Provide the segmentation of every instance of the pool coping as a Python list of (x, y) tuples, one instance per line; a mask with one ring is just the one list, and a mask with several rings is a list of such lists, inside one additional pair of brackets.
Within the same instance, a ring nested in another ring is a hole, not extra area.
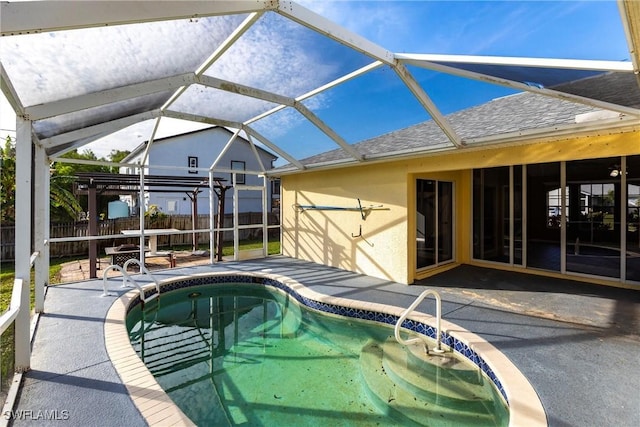
[[(126, 329), (125, 318), (128, 311), (140, 301), (140, 291), (133, 289), (116, 299), (108, 312), (105, 323), (105, 343), (108, 355), (135, 405), (145, 420), (151, 425), (156, 424), (182, 426), (191, 426), (195, 425), (173, 402), (160, 386), (133, 349)], [(509, 407), (509, 427), (529, 426), (548, 426), (546, 414), (538, 395), (521, 371), (499, 350), (481, 337), (455, 324), (442, 319), (441, 324), (443, 344), (478, 366), (494, 383)], [(231, 283), (242, 282), (272, 286), (288, 293), (304, 306), (323, 312), (393, 325), (405, 308), (326, 295), (312, 290), (290, 277), (264, 272), (226, 271), (174, 277), (160, 282), (161, 291), (213, 283)], [(403, 327), (433, 338), (435, 337), (435, 317), (415, 310), (408, 318)], [(144, 286), (145, 298), (156, 292), (154, 284)]]

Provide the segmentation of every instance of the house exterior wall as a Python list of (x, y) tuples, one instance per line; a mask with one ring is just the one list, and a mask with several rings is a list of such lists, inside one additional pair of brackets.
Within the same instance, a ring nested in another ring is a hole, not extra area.
[[(455, 236), (454, 263), (483, 264), (472, 259), (472, 173), (474, 168), (530, 164), (640, 154), (640, 131), (633, 129), (628, 131), (585, 135), (553, 141), (539, 141), (496, 147), (476, 148), (470, 147), (450, 153), (429, 155), (411, 159), (285, 175), (281, 177), (282, 197), (283, 254), (347, 270), (408, 284), (420, 277), (416, 270), (416, 183), (416, 179), (434, 179), (454, 182), (454, 230)], [(359, 197), (363, 206), (382, 204), (386, 210), (373, 210), (364, 221), (357, 212), (313, 210), (301, 211), (294, 205), (356, 206)], [(354, 238), (358, 233), (362, 225), (362, 238)]]
[[(282, 223), (283, 229), (282, 244), (283, 254), (323, 264), (387, 279), (405, 281), (408, 251), (404, 243), (408, 241), (406, 222), (407, 214), (407, 196), (406, 187), (407, 165), (404, 161), (390, 164), (324, 171), (286, 176), (282, 180)], [(382, 204), (382, 209), (370, 211), (364, 221), (359, 211), (304, 210), (296, 209), (296, 205), (312, 205), (357, 208), (359, 199), (363, 207)], [(359, 234), (361, 229), (362, 237), (351, 237)]]
[[(233, 135), (225, 129), (216, 127), (207, 130), (180, 135), (155, 141), (149, 151), (148, 163), (149, 165), (148, 174), (156, 175), (201, 176), (208, 179), (208, 172), (200, 170), (196, 171), (174, 170), (164, 169), (157, 166), (178, 166), (185, 167), (189, 166), (189, 158), (196, 158), (198, 168), (209, 168)], [(191, 214), (191, 200), (187, 192), (153, 192), (148, 194), (147, 205), (157, 205), (162, 212), (169, 214)], [(231, 161), (240, 161), (245, 163), (245, 170), (260, 171), (261, 168), (249, 144), (244, 140), (237, 138), (218, 163), (217, 167), (223, 169), (232, 169)], [(240, 196), (239, 212), (262, 212), (261, 191), (241, 191)], [(209, 190), (203, 190), (197, 197), (198, 214), (209, 214)], [(245, 174), (245, 185), (263, 186), (263, 178), (256, 175)], [(270, 169), (274, 158), (263, 150), (258, 150), (263, 164), (266, 169)], [(225, 213), (233, 213), (233, 190), (228, 190), (226, 194), (225, 207)], [(213, 176), (226, 179), (225, 185), (231, 185), (232, 181), (231, 173), (223, 172), (215, 172)], [(271, 186), (267, 185), (267, 200), (271, 200)], [(215, 213), (217, 213), (217, 197), (216, 199)]]

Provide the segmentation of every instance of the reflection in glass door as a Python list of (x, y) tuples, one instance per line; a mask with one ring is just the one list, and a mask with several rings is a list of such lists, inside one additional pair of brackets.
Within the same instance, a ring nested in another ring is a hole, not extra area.
[(626, 240), (625, 277), (627, 281), (640, 282), (640, 155), (635, 156), (630, 156), (626, 158), (626, 179), (627, 185), (626, 202), (627, 206), (626, 219)]
[(620, 158), (605, 158), (566, 162), (567, 197), (566, 204), (567, 215), (566, 232), (566, 271), (592, 275), (619, 278), (620, 274), (621, 215), (620, 204), (621, 189)]
[(437, 265), (445, 262), (453, 260), (453, 184), (449, 182), (418, 179), (416, 183), (416, 222), (417, 226), (416, 239), (417, 268), (419, 269)]

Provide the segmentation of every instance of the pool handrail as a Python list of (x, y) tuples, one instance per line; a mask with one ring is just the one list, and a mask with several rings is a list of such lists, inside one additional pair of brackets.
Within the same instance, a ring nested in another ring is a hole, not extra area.
[[(160, 296), (160, 285), (158, 281), (140, 261), (136, 259), (128, 259), (122, 267), (116, 264), (109, 265), (105, 270), (103, 274), (103, 292), (102, 296), (108, 296), (112, 295), (108, 292), (107, 285), (107, 273), (111, 270), (118, 270), (122, 273), (123, 282), (121, 287), (123, 288), (127, 287), (127, 282), (131, 283), (138, 289), (140, 296), (140, 300), (146, 303)], [(132, 264), (138, 264), (140, 271), (149, 276), (155, 284), (156, 292), (145, 299), (144, 288), (127, 273), (127, 267)]]
[(431, 295), (435, 298), (436, 304), (436, 339), (437, 347), (432, 350), (436, 353), (443, 353), (444, 351), (441, 347), (441, 298), (437, 291), (431, 289), (427, 289), (421, 293), (411, 305), (404, 311), (403, 311), (394, 328), (394, 334), (396, 341), (400, 344), (405, 346), (422, 341), (425, 343), (425, 347), (428, 353), (428, 348), (426, 342), (423, 338), (415, 338), (404, 340), (400, 335), (400, 329), (402, 324), (406, 319), (427, 296)]

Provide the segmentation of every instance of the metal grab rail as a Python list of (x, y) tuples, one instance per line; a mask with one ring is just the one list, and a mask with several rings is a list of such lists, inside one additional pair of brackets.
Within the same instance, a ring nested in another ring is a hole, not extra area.
[[(111, 296), (107, 288), (107, 273), (111, 270), (118, 270), (121, 272), (123, 280), (122, 288), (127, 287), (127, 282), (129, 282), (137, 288), (140, 294), (140, 300), (146, 303), (160, 296), (160, 286), (158, 281), (140, 261), (136, 259), (129, 259), (124, 263), (123, 267), (114, 264), (107, 267), (103, 274), (103, 297)], [(156, 288), (156, 293), (151, 295), (149, 298), (145, 298), (144, 293), (144, 288), (127, 274), (127, 268), (131, 263), (138, 264), (140, 271), (152, 278)]]
[(424, 339), (420, 338), (415, 338), (407, 340), (402, 339), (400, 335), (400, 329), (402, 324), (406, 319), (410, 313), (414, 311), (417, 306), (429, 295), (435, 296), (436, 304), (436, 337), (437, 347), (433, 351), (437, 353), (443, 353), (444, 351), (441, 347), (441, 299), (439, 294), (434, 290), (428, 289), (421, 293), (416, 299), (401, 315), (394, 328), (394, 334), (397, 342), (403, 345), (407, 345), (422, 341), (425, 342), (425, 347), (428, 353), (428, 348)]

